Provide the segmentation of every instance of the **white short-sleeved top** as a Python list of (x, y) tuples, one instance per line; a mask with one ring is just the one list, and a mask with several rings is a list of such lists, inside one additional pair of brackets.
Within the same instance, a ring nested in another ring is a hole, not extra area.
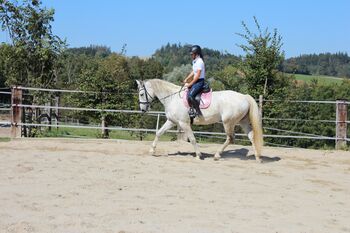
[(202, 59), (198, 56), (195, 60), (194, 59), (192, 63), (193, 65), (193, 69), (194, 75), (196, 75), (199, 69), (200, 71), (201, 69), (201, 73), (199, 79), (204, 79), (205, 77), (205, 65)]

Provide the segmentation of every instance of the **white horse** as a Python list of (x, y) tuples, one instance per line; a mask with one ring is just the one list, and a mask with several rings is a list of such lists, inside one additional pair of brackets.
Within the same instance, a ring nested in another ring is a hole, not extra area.
[[(238, 123), (248, 135), (254, 149), (256, 161), (260, 162), (261, 151), (263, 144), (263, 139), (261, 122), (261, 118), (259, 113), (257, 104), (251, 96), (228, 90), (213, 92), (211, 104), (207, 109), (202, 109), (203, 117), (196, 117), (193, 123), (200, 125), (211, 124), (222, 121), (226, 135), (226, 140), (222, 147), (215, 153), (214, 158), (216, 160), (220, 159), (220, 155), (229, 144), (233, 143), (234, 135), (234, 127)], [(167, 120), (163, 126), (156, 132), (156, 136), (152, 144), (150, 153), (154, 154), (159, 137), (167, 131), (176, 125), (182, 129), (194, 147), (197, 158), (201, 159), (201, 154), (198, 147), (192, 130), (188, 113), (188, 108), (186, 108), (180, 95), (180, 91), (181, 87), (163, 80), (155, 79), (141, 81), (136, 80), (138, 87), (140, 109), (144, 112), (149, 111), (152, 100), (157, 97), (164, 106)]]

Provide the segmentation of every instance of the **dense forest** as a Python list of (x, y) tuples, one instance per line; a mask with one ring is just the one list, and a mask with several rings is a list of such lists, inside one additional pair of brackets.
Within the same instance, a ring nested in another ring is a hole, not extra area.
[(322, 75), (335, 76), (345, 78), (350, 78), (350, 58), (347, 53), (342, 53), (340, 52), (335, 54), (328, 53), (314, 54), (306, 55), (302, 55), (298, 57), (294, 57), (287, 59), (283, 62), (283, 71), (288, 73), (303, 74)]
[[(152, 56), (146, 59), (126, 56), (124, 47), (121, 52), (113, 52), (108, 46), (94, 45), (78, 48), (68, 48), (67, 43), (52, 32), (51, 25), (54, 18), (54, 11), (42, 8), (40, 1), (26, 1), (22, 3), (7, 1), (0, 4), (0, 21), (2, 28), (10, 34), (11, 43), (0, 43), (0, 87), (16, 85), (45, 88), (56, 88), (87, 91), (86, 93), (62, 94), (52, 92), (43, 94), (38, 92), (25, 93), (24, 100), (26, 104), (56, 104), (52, 102), (59, 97), (61, 106), (103, 109), (138, 109), (138, 99), (135, 80), (156, 78), (163, 79), (179, 84), (191, 70), (191, 62), (188, 44), (167, 44), (156, 50)], [(344, 53), (332, 54), (304, 55), (297, 58), (284, 59), (284, 53), (282, 49), (282, 39), (277, 30), (271, 32), (262, 29), (255, 18), (257, 33), (253, 32), (242, 22), (243, 34), (238, 34), (245, 39), (245, 43), (238, 46), (244, 51), (244, 56), (237, 56), (207, 48), (203, 48), (208, 80), (214, 91), (225, 90), (232, 90), (252, 95), (255, 99), (262, 95), (265, 101), (263, 107), (264, 129), (266, 134), (283, 134), (283, 130), (334, 137), (335, 133), (334, 125), (317, 120), (335, 119), (335, 106), (298, 103), (291, 103), (287, 100), (325, 100), (350, 99), (350, 81), (345, 78), (341, 84), (320, 85), (315, 79), (312, 83), (296, 82), (294, 77), (285, 73), (321, 74), (349, 77), (349, 56)], [(127, 115), (119, 113), (83, 111), (61, 111), (60, 118), (68, 117), (85, 124), (100, 124), (102, 117), (108, 126), (147, 128), (154, 128), (156, 118), (134, 114)], [(334, 140), (283, 139), (267, 138), (267, 143), (306, 147), (334, 147)], [(294, 118), (307, 119), (310, 121), (273, 121), (274, 118)], [(211, 131), (222, 131), (221, 125), (205, 126), (203, 129)], [(152, 110), (162, 110), (162, 106), (157, 102), (152, 105)], [(41, 122), (41, 117), (28, 119), (32, 122)], [(37, 136), (41, 134), (34, 130), (27, 136)], [(36, 109), (38, 117), (41, 109)]]
[[(350, 78), (350, 58), (347, 53), (343, 53), (339, 52), (334, 54), (330, 53), (326, 53), (303, 55), (296, 57), (292, 57), (284, 60), (282, 64), (278, 68), (279, 71), (292, 74), (321, 75), (332, 76), (344, 78)], [(189, 63), (188, 53), (190, 45), (172, 44), (168, 44), (155, 51), (153, 57), (165, 67), (165, 71), (169, 72), (175, 68)], [(211, 72), (222, 70), (229, 65), (235, 65), (242, 61), (243, 57), (221, 52), (204, 47), (203, 51), (206, 64), (207, 70)]]
[[(183, 65), (190, 64), (189, 52), (191, 45), (172, 44), (168, 44), (155, 51), (155, 52), (152, 56), (155, 60), (161, 63), (165, 69), (165, 72), (169, 72), (173, 70), (173, 68)], [(240, 57), (227, 53), (223, 53), (216, 50), (211, 49), (207, 48), (203, 48), (204, 59), (205, 61), (206, 67), (208, 71), (217, 71), (222, 69), (228, 65), (232, 65), (237, 63), (240, 61)]]

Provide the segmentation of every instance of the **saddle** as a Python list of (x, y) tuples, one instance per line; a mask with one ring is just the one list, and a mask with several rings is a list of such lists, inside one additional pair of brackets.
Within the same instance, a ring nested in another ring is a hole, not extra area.
[[(199, 94), (196, 95), (195, 99), (199, 104), (200, 109), (205, 109), (209, 107), (211, 103), (212, 95), (212, 91), (208, 83), (205, 83), (202, 90)], [(187, 99), (188, 93), (188, 89), (186, 89), (184, 94), (182, 98), (184, 103), (185, 107), (189, 108), (189, 105)]]

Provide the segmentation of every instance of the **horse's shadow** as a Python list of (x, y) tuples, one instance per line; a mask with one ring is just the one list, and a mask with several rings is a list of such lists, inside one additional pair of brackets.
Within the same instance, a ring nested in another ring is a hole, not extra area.
[[(238, 149), (225, 151), (221, 154), (221, 158), (224, 159), (231, 159), (250, 160), (255, 160), (255, 156), (253, 155), (248, 155), (249, 150), (244, 148), (240, 149)], [(276, 157), (260, 156), (260, 158), (263, 163), (276, 162), (282, 159), (278, 156)], [(191, 155), (195, 158), (195, 153), (193, 152), (176, 152), (178, 153), (168, 154), (168, 156), (186, 156)], [(202, 153), (202, 159), (214, 158), (214, 154), (206, 153)]]

